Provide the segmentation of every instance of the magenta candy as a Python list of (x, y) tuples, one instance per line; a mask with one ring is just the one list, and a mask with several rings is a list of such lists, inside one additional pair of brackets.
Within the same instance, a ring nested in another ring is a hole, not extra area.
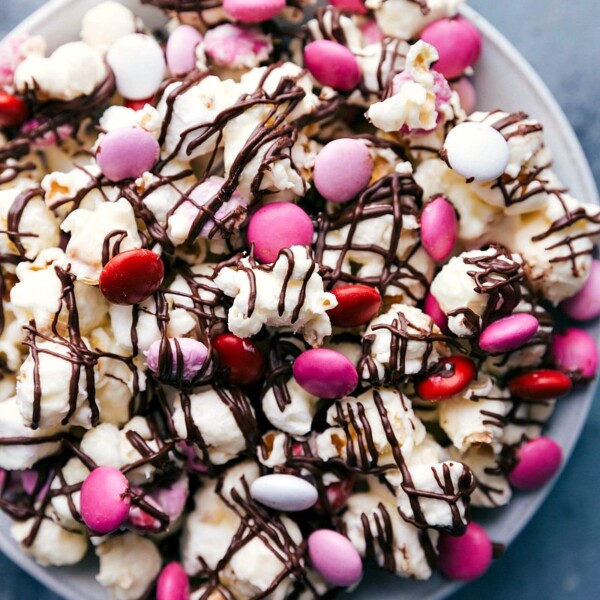
[(314, 569), (327, 581), (335, 586), (346, 587), (353, 585), (359, 582), (362, 576), (363, 568), (361, 557), (348, 538), (332, 530), (321, 529), (313, 532), (308, 539), (308, 553)]
[(480, 56), (482, 48), (482, 38), (480, 32), (468, 21), (463, 16), (450, 19), (442, 19), (435, 21), (426, 27), (421, 34), (421, 39), (435, 47), (439, 54), (439, 60), (435, 65), (435, 70), (443, 74), (448, 80), (461, 76), (467, 68), (475, 64)]
[(447, 577), (454, 580), (469, 581), (476, 579), (484, 574), (491, 564), (493, 557), (493, 549), (492, 544), (485, 530), (477, 524), (472, 522), (468, 525), (464, 534), (459, 537), (454, 537), (446, 533), (441, 533), (438, 543), (438, 566), (441, 572)]
[(101, 141), (96, 154), (96, 160), (100, 169), (105, 177), (114, 182), (130, 179), (136, 179), (140, 177), (146, 172), (150, 171), (157, 161), (160, 154), (160, 147), (154, 136), (142, 128), (134, 127), (125, 127), (107, 133)]
[(382, 31), (377, 22), (373, 19), (368, 19), (359, 27), (363, 36), (363, 40), (366, 45), (379, 43), (383, 40), (384, 36)]
[(429, 256), (436, 261), (443, 261), (450, 256), (456, 242), (458, 231), (458, 222), (455, 210), (453, 206), (447, 199), (442, 196), (438, 196), (432, 201), (426, 204), (422, 212), (421, 219), (421, 239), (423, 247)]
[(314, 168), (314, 184), (321, 195), (330, 202), (339, 203), (348, 202), (357, 196), (367, 188), (373, 173), (374, 164), (369, 151), (365, 144), (356, 139), (342, 138), (328, 143), (317, 155)]
[(562, 461), (562, 449), (553, 439), (546, 437), (541, 437), (526, 442), (516, 451), (517, 464), (509, 474), (509, 481), (515, 487), (522, 490), (530, 490), (538, 488), (549, 482), (559, 471)]
[(247, 234), (248, 244), (254, 244), (254, 254), (262, 263), (271, 263), (275, 261), (279, 253), (283, 249), (298, 245), (304, 246), (312, 243), (314, 232), (314, 226), (309, 216), (299, 206), (285, 202), (277, 202), (261, 207), (250, 219)]
[[(208, 355), (208, 349), (204, 344), (196, 340), (189, 338), (175, 338), (169, 340), (172, 357), (171, 374), (174, 378), (178, 372), (178, 367), (182, 369), (182, 376), (184, 381), (192, 381), (198, 374), (206, 362)], [(160, 354), (161, 340), (157, 340), (151, 345), (146, 353), (146, 361), (149, 369), (155, 373), (159, 373), (159, 358)]]
[(436, 298), (429, 292), (426, 297), (424, 303), (424, 311), (434, 322), (443, 333), (448, 333), (448, 318), (441, 308)]
[(166, 49), (166, 56), (167, 64), (172, 74), (176, 76), (186, 75), (195, 69), (196, 63), (196, 48), (203, 40), (202, 35), (193, 27), (189, 25), (181, 25), (174, 30), (169, 37)]
[(358, 383), (358, 374), (352, 362), (342, 354), (333, 350), (320, 348), (306, 351), (299, 355), (293, 366), (293, 375), (299, 385), (309, 393), (320, 398), (331, 399), (339, 398), (350, 394), (356, 387)]
[(597, 371), (599, 359), (597, 343), (594, 337), (584, 330), (573, 328), (569, 328), (562, 332), (553, 334), (551, 345), (551, 353), (555, 364), (560, 370), (565, 372), (573, 379), (590, 379), (594, 377)]
[(275, 17), (285, 8), (286, 0), (223, 0), (223, 9), (233, 18), (243, 22), (259, 22), (268, 20)]
[(589, 277), (580, 291), (570, 298), (564, 301), (560, 305), (561, 312), (570, 318), (579, 321), (586, 321), (594, 319), (600, 316), (600, 260), (593, 259)]
[(330, 5), (343, 11), (356, 13), (359, 14), (366, 14), (368, 11), (365, 5), (363, 0), (329, 0)]
[(475, 109), (477, 101), (477, 92), (471, 80), (466, 77), (462, 77), (451, 84), (451, 88), (458, 93), (461, 106), (468, 115), (472, 113)]
[(190, 596), (190, 585), (188, 577), (182, 565), (177, 562), (171, 562), (162, 570), (157, 583), (156, 600), (189, 600)]
[(357, 87), (361, 80), (361, 69), (356, 58), (348, 48), (336, 42), (328, 40), (316, 40), (306, 46), (304, 52), (305, 65), (312, 75), (322, 84), (340, 91), (350, 91)]
[(129, 515), (131, 501), (129, 484), (125, 476), (117, 469), (109, 467), (98, 467), (91, 472), (83, 483), (80, 497), (81, 515), (86, 525), (92, 532), (102, 535), (110, 534), (120, 528)]
[(493, 353), (499, 353), (508, 352), (521, 347), (528, 341), (535, 336), (539, 328), (539, 322), (535, 317), (529, 314), (519, 313), (501, 319), (493, 323), (483, 330), (479, 339), (479, 347), (486, 352)]

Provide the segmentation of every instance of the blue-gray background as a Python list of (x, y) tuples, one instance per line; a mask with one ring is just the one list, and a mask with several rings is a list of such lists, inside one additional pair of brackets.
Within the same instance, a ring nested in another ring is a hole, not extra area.
[[(596, 495), (600, 493), (600, 406), (598, 402), (594, 408), (569, 466), (542, 508), (506, 554), (483, 579), (467, 587), (456, 596), (464, 600), (594, 600), (600, 597), (600, 503)], [(557, 98), (575, 129), (591, 164), (598, 185), (600, 178), (600, 0), (470, 0), (469, 4), (485, 16), (510, 39), (539, 72)], [(0, 555), (0, 600), (59, 600), (56, 596), (46, 591)], [(43, 4), (45, 0), (0, 0), (0, 38), (35, 8)]]

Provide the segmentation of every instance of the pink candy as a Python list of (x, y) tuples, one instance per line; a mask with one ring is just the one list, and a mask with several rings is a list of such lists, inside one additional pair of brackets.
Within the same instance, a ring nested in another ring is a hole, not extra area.
[(223, 9), (231, 16), (235, 19), (245, 22), (259, 22), (268, 20), (275, 17), (285, 8), (286, 0), (223, 0)]
[(479, 340), (479, 347), (486, 352), (493, 353), (501, 353), (510, 351), (521, 347), (535, 335), (539, 328), (539, 323), (535, 317), (531, 315), (522, 313), (523, 314), (514, 314), (499, 320), (490, 325), (482, 331)]
[(190, 587), (189, 580), (182, 565), (177, 562), (170, 562), (163, 570), (158, 578), (156, 596), (156, 600), (189, 600), (190, 596)]
[(319, 348), (303, 352), (295, 361), (293, 367), (293, 375), (299, 385), (310, 394), (325, 399), (334, 399), (348, 395), (355, 389), (358, 383), (358, 374), (352, 362), (342, 354), (334, 350)]
[(458, 93), (461, 106), (468, 115), (472, 113), (475, 109), (477, 101), (477, 93), (471, 80), (466, 77), (462, 77), (451, 84), (451, 88)]
[(160, 156), (160, 148), (156, 139), (147, 131), (138, 127), (125, 127), (107, 133), (101, 141), (96, 154), (96, 161), (104, 176), (114, 182), (130, 179), (136, 179), (152, 169)]
[(441, 308), (436, 298), (429, 292), (426, 297), (424, 303), (424, 311), (433, 321), (443, 333), (448, 333), (448, 318)]
[(522, 490), (529, 490), (539, 488), (551, 480), (559, 470), (562, 462), (562, 449), (555, 441), (547, 437), (540, 437), (533, 440), (525, 442), (518, 450), (516, 454), (517, 464), (509, 474), (509, 481), (515, 487)]
[(564, 301), (560, 304), (560, 308), (563, 313), (572, 319), (579, 321), (585, 321), (597, 318), (600, 314), (600, 261), (596, 259), (592, 261), (590, 275), (586, 282), (580, 291), (572, 297)]
[(566, 372), (572, 379), (590, 379), (594, 377), (597, 371), (599, 360), (597, 342), (589, 333), (583, 330), (575, 328), (568, 328), (563, 332), (554, 334), (551, 343), (551, 349), (552, 357), (556, 366), (562, 371)]
[(93, 532), (100, 535), (110, 534), (120, 528), (127, 518), (130, 510), (130, 491), (129, 484), (125, 476), (119, 470), (109, 467), (100, 467), (93, 470), (82, 484), (80, 497), (81, 515), (88, 528)]
[(329, 0), (329, 4), (343, 11), (356, 13), (359, 14), (366, 14), (368, 11), (364, 4), (364, 0)]
[(435, 69), (449, 79), (457, 78), (464, 73), (467, 68), (475, 64), (480, 56), (482, 48), (482, 40), (480, 32), (468, 21), (462, 17), (457, 17), (450, 19), (442, 19), (435, 21), (426, 27), (421, 34), (421, 39), (435, 47), (439, 54), (439, 60), (435, 65)]
[(196, 65), (196, 49), (203, 39), (202, 35), (194, 27), (187, 25), (181, 25), (174, 30), (169, 37), (166, 49), (166, 56), (167, 64), (171, 72), (175, 76), (183, 76), (193, 71)]
[(314, 569), (328, 582), (341, 587), (347, 587), (358, 583), (362, 576), (363, 569), (361, 557), (348, 538), (332, 530), (321, 529), (313, 532), (308, 539), (308, 553)]
[(262, 206), (250, 219), (247, 234), (248, 244), (254, 244), (254, 254), (262, 263), (273, 263), (281, 250), (296, 245), (306, 246), (312, 243), (314, 232), (314, 226), (309, 216), (299, 206), (286, 202), (279, 202)]
[(456, 242), (458, 231), (458, 222), (455, 210), (452, 204), (444, 196), (439, 196), (425, 205), (421, 217), (421, 238), (422, 244), (425, 250), (433, 260), (439, 261), (443, 261), (450, 256)]
[(447, 577), (454, 580), (467, 581), (473, 580), (484, 574), (491, 564), (493, 557), (492, 543), (484, 529), (476, 523), (470, 523), (462, 536), (454, 537), (446, 533), (441, 533), (438, 544), (438, 566), (441, 572)]
[(377, 22), (373, 19), (367, 19), (364, 23), (360, 25), (360, 30), (362, 34), (364, 43), (367, 45), (379, 43), (382, 41), (384, 36), (382, 31)]
[(244, 28), (230, 24), (224, 24), (206, 31), (204, 42), (205, 52), (216, 64), (231, 68), (241, 68), (256, 65), (268, 59), (272, 46), (270, 39), (258, 29), (250, 28)]
[(343, 138), (328, 143), (319, 153), (316, 159), (314, 169), (314, 184), (321, 195), (330, 202), (339, 203), (348, 202), (357, 196), (367, 188), (373, 173), (373, 161), (366, 145), (357, 139)]
[(322, 84), (340, 91), (350, 91), (357, 87), (362, 78), (361, 69), (356, 58), (348, 48), (336, 42), (328, 40), (316, 40), (306, 46), (304, 52), (305, 65), (312, 75)]
[[(196, 340), (189, 338), (177, 338), (173, 339), (169, 339), (172, 357), (172, 365), (171, 376), (175, 377), (180, 369), (184, 381), (192, 381), (198, 374), (206, 362), (208, 355), (208, 349), (204, 344)], [(155, 373), (159, 372), (159, 358), (160, 354), (161, 340), (157, 340), (151, 345), (146, 353), (146, 359), (149, 369)]]

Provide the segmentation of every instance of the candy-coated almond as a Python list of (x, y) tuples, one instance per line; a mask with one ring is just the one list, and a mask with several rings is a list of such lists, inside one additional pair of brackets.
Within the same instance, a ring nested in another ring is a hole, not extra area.
[(318, 498), (317, 489), (310, 483), (302, 478), (286, 474), (270, 474), (257, 479), (251, 484), (250, 492), (253, 499), (264, 505), (279, 511), (292, 512), (304, 511), (314, 506)]
[(469, 385), (476, 375), (476, 369), (472, 360), (466, 357), (460, 356), (451, 356), (440, 360), (434, 373), (419, 381), (416, 385), (417, 394), (424, 400), (429, 401), (437, 401), (446, 399), (456, 395)]
[(187, 74), (194, 70), (196, 65), (196, 47), (204, 40), (199, 31), (190, 25), (180, 25), (170, 35), (167, 43), (166, 54), (167, 64), (172, 74), (176, 76), (182, 76)]
[(468, 525), (464, 535), (457, 537), (441, 532), (438, 544), (438, 565), (441, 572), (450, 579), (462, 581), (471, 581), (483, 575), (489, 567), (493, 558), (493, 549), (492, 544), (485, 530), (477, 524), (472, 522)]
[(356, 584), (361, 579), (363, 570), (361, 557), (348, 538), (332, 530), (321, 529), (313, 532), (308, 539), (308, 553), (314, 569), (327, 581), (337, 586), (344, 587)]
[(448, 333), (448, 318), (441, 308), (436, 298), (429, 292), (426, 297), (424, 303), (424, 311), (434, 322), (443, 333)]
[(575, 328), (569, 328), (565, 330), (554, 334), (551, 343), (551, 352), (555, 365), (574, 379), (590, 379), (594, 377), (597, 371), (599, 359), (597, 340), (586, 331)]
[(327, 313), (333, 325), (341, 327), (355, 327), (366, 324), (377, 315), (380, 309), (382, 301), (381, 296), (378, 290), (369, 286), (358, 284), (352, 284), (333, 289), (332, 292), (338, 302), (337, 306)]
[(307, 45), (304, 51), (305, 66), (317, 80), (322, 84), (341, 91), (349, 91), (357, 87), (361, 80), (362, 75), (360, 67), (356, 58), (348, 48), (336, 42), (328, 40), (316, 40)]
[(479, 340), (479, 347), (486, 352), (493, 353), (499, 353), (508, 352), (521, 347), (535, 336), (539, 328), (539, 322), (535, 317), (529, 314), (521, 313), (523, 314), (514, 314), (499, 320), (490, 325), (482, 331)]
[(356, 13), (359, 14), (366, 14), (368, 11), (363, 0), (329, 0), (329, 4), (343, 11)]
[(165, 566), (158, 579), (156, 595), (156, 600), (189, 600), (190, 596), (190, 585), (188, 577), (182, 565), (177, 562), (172, 562)]
[(572, 381), (567, 375), (559, 371), (548, 369), (538, 369), (524, 373), (513, 378), (509, 381), (508, 386), (512, 394), (517, 397), (524, 400), (539, 401), (557, 398), (566, 394), (572, 389)]
[(438, 196), (430, 202), (425, 205), (421, 217), (421, 241), (425, 250), (434, 261), (444, 261), (450, 256), (456, 242), (458, 231), (458, 222), (455, 210), (453, 206), (447, 199), (442, 196)]
[(258, 348), (251, 340), (239, 338), (239, 337), (229, 333), (218, 336), (212, 340), (212, 345), (218, 356), (218, 369), (230, 383), (238, 385), (248, 385), (260, 380), (266, 367), (264, 356)]
[[(169, 372), (165, 374), (166, 379), (172, 379), (177, 377), (178, 371), (181, 371), (181, 379), (188, 382), (192, 381), (198, 374), (204, 365), (208, 356), (208, 349), (204, 344), (196, 340), (189, 338), (175, 338), (167, 340), (170, 346), (171, 356), (171, 365), (165, 369)], [(155, 373), (159, 374), (160, 366), (160, 351), (164, 340), (157, 340), (151, 345), (146, 353), (146, 361), (149, 369)]]
[(524, 490), (536, 489), (546, 484), (556, 475), (562, 463), (562, 449), (555, 441), (547, 437), (540, 437), (524, 443), (517, 451), (515, 456), (517, 463), (509, 475), (509, 481), (514, 487)]
[(243, 22), (262, 22), (274, 18), (285, 8), (286, 0), (223, 0), (223, 9), (233, 18)]
[(308, 350), (299, 355), (293, 366), (293, 375), (299, 385), (309, 393), (320, 398), (331, 399), (339, 398), (350, 394), (358, 384), (358, 374), (355, 367), (349, 359), (339, 352), (329, 349), (320, 348)]
[(591, 265), (590, 274), (587, 280), (579, 292), (570, 298), (563, 301), (560, 305), (561, 312), (570, 318), (579, 321), (586, 321), (597, 318), (600, 314), (600, 260), (594, 259)]

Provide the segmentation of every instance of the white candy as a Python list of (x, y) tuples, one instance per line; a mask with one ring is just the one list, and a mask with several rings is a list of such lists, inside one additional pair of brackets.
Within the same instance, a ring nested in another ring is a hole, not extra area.
[(477, 181), (489, 181), (497, 178), (504, 173), (509, 161), (509, 147), (507, 141), (497, 130), (490, 126), (482, 123), (465, 122), (460, 124), (451, 130), (446, 139), (444, 144), (447, 160), (451, 168), (467, 178)]
[(261, 477), (253, 482), (250, 489), (251, 496), (257, 501), (264, 505), (277, 510), (293, 512), (302, 511), (314, 506), (318, 499), (318, 493), (316, 488), (306, 480), (291, 475), (283, 474), (272, 474)]
[(129, 34), (119, 39), (112, 45), (107, 54), (107, 61), (115, 75), (117, 88), (120, 94), (129, 100), (143, 100), (151, 97), (158, 91), (165, 75), (166, 63), (163, 51), (153, 37), (142, 34)]

